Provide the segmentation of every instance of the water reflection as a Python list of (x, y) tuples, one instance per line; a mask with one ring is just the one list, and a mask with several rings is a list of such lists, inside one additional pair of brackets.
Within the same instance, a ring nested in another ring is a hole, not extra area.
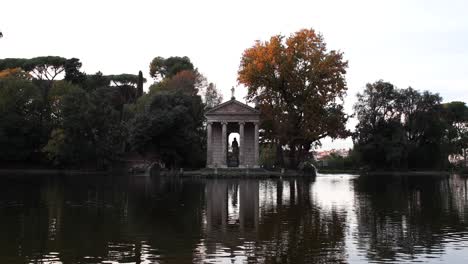
[(468, 255), (453, 253), (458, 249), (466, 249), (468, 242), (467, 224), (468, 218), (467, 178), (458, 176), (446, 177), (356, 177), (349, 175), (320, 176), (314, 181), (303, 179), (276, 180), (193, 179), (134, 177), (59, 177), (8, 179), (0, 179), (0, 263), (183, 263), (348, 263), (426, 261), (464, 262)]
[[(468, 218), (467, 209), (468, 204), (467, 195), (467, 178), (458, 176), (446, 177), (435, 176), (427, 177), (363, 177), (355, 180), (357, 223), (357, 232), (355, 236), (361, 250), (367, 253), (366, 257), (372, 260), (391, 262), (390, 261), (400, 262), (418, 259), (422, 260), (444, 254), (447, 247), (451, 248), (460, 249), (468, 247), (467, 222)], [(454, 260), (449, 263), (456, 263), (462, 260)], [(468, 259), (467, 253), (464, 259)]]

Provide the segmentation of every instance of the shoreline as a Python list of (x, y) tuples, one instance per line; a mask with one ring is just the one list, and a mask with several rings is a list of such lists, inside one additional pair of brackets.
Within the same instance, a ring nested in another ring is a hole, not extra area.
[(323, 174), (355, 174), (365, 176), (436, 176), (438, 175), (443, 176), (447, 176), (455, 174), (468, 175), (468, 173), (463, 171), (435, 170), (425, 170), (403, 171), (398, 171), (380, 170), (370, 171), (348, 170), (322, 170), (318, 169), (316, 173)]
[[(262, 176), (266, 178), (271, 177), (292, 177), (303, 176), (297, 171), (287, 170), (283, 173), (278, 171), (258, 170), (259, 171), (251, 170), (247, 171), (235, 170), (220, 170), (219, 174), (212, 171), (203, 170), (188, 170), (180, 172), (176, 171), (160, 171), (161, 175), (167, 176), (175, 174), (181, 174), (182, 177), (212, 176), (219, 177), (232, 177), (236, 175), (243, 175), (243, 177), (250, 175), (257, 178)], [(317, 169), (316, 174), (327, 174), (331, 175), (338, 174), (353, 174), (363, 176), (449, 176), (455, 174), (465, 175), (468, 176), (468, 172), (458, 171), (443, 171), (431, 170), (409, 171), (386, 171), (382, 170), (372, 171), (346, 170), (323, 170)], [(0, 176), (40, 176), (51, 175), (55, 176), (66, 175), (109, 175), (118, 172), (110, 170), (105, 171), (89, 170), (67, 169), (10, 169), (0, 169)], [(138, 174), (127, 173), (125, 170), (118, 173), (138, 176)]]
[(362, 172), (361, 175), (370, 176), (449, 176), (457, 173), (458, 172), (444, 171), (430, 171), (432, 170), (426, 171), (423, 170), (419, 171), (376, 171)]

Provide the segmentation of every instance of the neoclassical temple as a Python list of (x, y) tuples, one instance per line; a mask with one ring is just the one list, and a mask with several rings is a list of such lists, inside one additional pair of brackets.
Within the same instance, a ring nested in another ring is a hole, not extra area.
[[(221, 104), (211, 109), (205, 113), (207, 120), (207, 168), (225, 168), (229, 167), (248, 168), (259, 168), (259, 127), (260, 113), (258, 110), (251, 107), (238, 101), (232, 96), (231, 100)], [(239, 141), (227, 142), (231, 133), (239, 133)]]

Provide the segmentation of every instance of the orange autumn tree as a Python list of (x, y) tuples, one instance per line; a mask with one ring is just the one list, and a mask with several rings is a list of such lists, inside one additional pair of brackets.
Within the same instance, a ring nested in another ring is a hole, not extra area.
[(31, 76), (20, 68), (18, 67), (14, 68), (7, 68), (3, 70), (0, 70), (0, 79), (11, 77), (15, 77), (25, 79), (30, 79), (31, 77)]
[(260, 108), (262, 115), (262, 141), (276, 145), (277, 152), (276, 159), (277, 165), (284, 166), (283, 150), (288, 150), (289, 156), (288, 167), (297, 168), (300, 162), (304, 160), (314, 143), (320, 145), (320, 140), (325, 137), (339, 138), (348, 136), (348, 132), (345, 128), (347, 117), (343, 111), (343, 98), (347, 89), (345, 75), (348, 64), (343, 58), (342, 52), (332, 50), (328, 51), (322, 35), (317, 33), (312, 29), (303, 29), (287, 37), (277, 35), (264, 42), (258, 41), (251, 47), (244, 51), (238, 73), (238, 81), (248, 88), (247, 100), (257, 104)]

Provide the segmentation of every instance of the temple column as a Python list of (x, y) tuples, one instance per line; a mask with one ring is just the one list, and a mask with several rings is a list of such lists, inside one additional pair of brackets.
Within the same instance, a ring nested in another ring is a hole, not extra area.
[(221, 158), (222, 156), (221, 166), (223, 167), (227, 167), (227, 122), (222, 122), (222, 134), (221, 138), (222, 150)]
[(207, 124), (207, 161), (207, 167), (209, 167), (212, 165), (213, 161), (212, 141), (212, 124), (213, 123), (209, 122)]
[(239, 167), (244, 167), (245, 164), (244, 159), (244, 145), (245, 147), (244, 140), (244, 122), (239, 122), (239, 135), (240, 133), (239, 146), (240, 150), (239, 151)]
[(254, 125), (255, 126), (254, 129), (254, 167), (259, 167), (259, 126), (258, 122), (255, 122)]

